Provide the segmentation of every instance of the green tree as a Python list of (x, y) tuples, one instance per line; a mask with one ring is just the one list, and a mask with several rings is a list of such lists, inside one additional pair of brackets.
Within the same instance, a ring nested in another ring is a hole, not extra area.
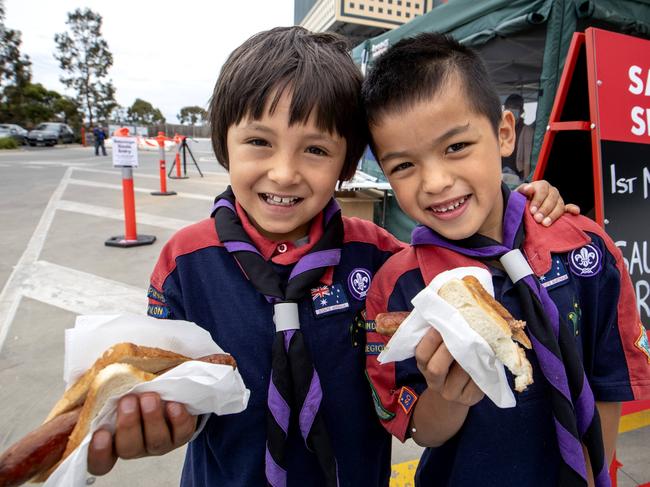
[(203, 124), (207, 119), (207, 111), (201, 107), (197, 106), (182, 107), (177, 117), (182, 125), (188, 123), (192, 126), (199, 124)]
[(102, 19), (101, 15), (86, 8), (69, 12), (66, 23), (71, 31), (55, 34), (56, 52), (54, 56), (64, 73), (59, 79), (66, 87), (74, 89), (90, 124), (97, 118), (107, 118), (115, 105), (115, 90), (108, 76), (108, 71), (113, 63), (113, 58), (107, 43), (103, 38), (101, 33)]
[(20, 51), (21, 39), (21, 33), (15, 30), (9, 29), (4, 25), (4, 2), (0, 0), (0, 121), (9, 121), (19, 123), (23, 122), (23, 120), (10, 112), (9, 110), (15, 111), (15, 107), (8, 107), (10, 101), (18, 107), (22, 101), (21, 98), (24, 87), (31, 82), (31, 63), (28, 56), (22, 55)]
[(52, 106), (55, 117), (59, 120), (70, 125), (77, 132), (79, 131), (83, 122), (83, 112), (81, 111), (77, 102), (69, 97), (65, 96), (61, 96), (54, 99)]
[(152, 104), (144, 100), (137, 98), (132, 105), (127, 111), (128, 117), (133, 123), (144, 125), (161, 124), (165, 123), (165, 118), (162, 114), (159, 109), (153, 107)]

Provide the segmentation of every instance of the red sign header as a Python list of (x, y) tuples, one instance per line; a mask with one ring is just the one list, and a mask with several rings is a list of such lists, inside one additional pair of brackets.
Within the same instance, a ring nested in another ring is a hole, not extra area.
[(595, 58), (596, 93), (598, 117), (597, 126), (601, 139), (637, 143), (650, 144), (650, 41), (598, 29), (592, 29)]

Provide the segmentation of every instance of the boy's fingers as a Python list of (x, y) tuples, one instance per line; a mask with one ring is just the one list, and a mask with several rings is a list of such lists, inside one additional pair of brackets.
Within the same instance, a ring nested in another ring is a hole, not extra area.
[(109, 431), (100, 429), (94, 433), (88, 449), (87, 466), (87, 471), (93, 475), (103, 475), (109, 472), (113, 467), (117, 460), (113, 450), (113, 439), (112, 435)]
[(565, 212), (565, 207), (562, 199), (560, 196), (559, 201), (561, 204), (558, 203), (542, 221), (543, 226), (548, 226), (559, 219)]
[(196, 427), (197, 417), (189, 414), (185, 406), (182, 404), (174, 402), (170, 402), (166, 404), (166, 413), (171, 429), (172, 444), (174, 448), (187, 443), (194, 433)]
[(545, 181), (536, 181), (531, 183), (530, 184), (530, 189), (526, 192), (526, 196), (530, 198), (530, 211), (534, 214), (538, 212), (540, 207), (548, 195), (550, 187), (551, 187), (549, 183)]
[(137, 396), (131, 395), (127, 395), (120, 399), (118, 406), (118, 412), (114, 442), (116, 455), (120, 458), (126, 459), (137, 458), (145, 454), (144, 440), (142, 430), (139, 401)]
[(470, 381), (470, 377), (458, 363), (453, 363), (450, 368), (445, 381), (441, 394), (445, 400), (458, 402), (466, 385)]
[(436, 350), (426, 366), (420, 369), (422, 372), (427, 382), (428, 386), (434, 390), (439, 392), (443, 390), (445, 382), (449, 373), (450, 366), (454, 363), (454, 359), (443, 342)]
[(415, 356), (418, 366), (425, 367), (442, 342), (442, 337), (435, 329), (431, 328), (424, 336), (416, 347)]
[[(546, 197), (539, 207), (538, 212), (542, 214), (544, 217), (542, 221), (546, 224), (545, 220), (550, 217), (553, 222), (554, 220), (552, 215), (558, 215), (554, 218), (557, 219), (560, 215), (564, 213), (564, 202), (556, 188), (551, 187)], [(556, 211), (559, 210), (559, 213)]]
[(152, 455), (160, 455), (166, 453), (172, 449), (172, 444), (171, 433), (164, 414), (164, 406), (158, 394), (154, 393), (143, 393), (140, 397), (140, 408), (142, 416), (144, 439), (147, 454)]
[(580, 215), (581, 211), (579, 206), (574, 204), (568, 203), (569, 204), (565, 204), (565, 212), (575, 215)]
[(485, 394), (483, 392), (475, 383), (473, 380), (469, 380), (465, 386), (462, 392), (460, 399), (461, 403), (467, 406), (472, 406), (482, 400)]

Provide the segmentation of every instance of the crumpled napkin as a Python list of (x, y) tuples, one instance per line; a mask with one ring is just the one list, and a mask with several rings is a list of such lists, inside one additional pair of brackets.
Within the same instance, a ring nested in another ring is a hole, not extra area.
[(516, 403), (514, 395), (508, 383), (503, 364), (499, 361), (486, 341), (470, 327), (468, 323), (456, 309), (439, 296), (437, 292), (443, 284), (451, 279), (472, 275), (476, 277), (490, 294), (494, 295), (491, 275), (486, 269), (475, 267), (460, 267), (440, 274), (424, 289), (413, 298), (414, 309), (400, 326), (378, 357), (380, 363), (399, 361), (414, 357), (416, 347), (430, 327), (434, 327), (441, 335), (450, 353), (463, 369), (469, 374), (480, 389), (500, 408), (514, 407)]
[[(65, 373), (66, 382), (71, 383), (98, 358), (105, 349), (118, 342), (130, 342), (140, 345), (164, 348), (194, 358), (223, 351), (211, 338), (208, 332), (192, 322), (156, 319), (146, 316), (125, 314), (114, 315), (78, 316), (75, 328), (66, 330)], [(196, 415), (215, 413), (220, 415), (237, 413), (245, 410), (251, 393), (245, 386), (240, 374), (230, 366), (191, 361), (179, 365), (151, 381), (139, 384), (129, 391), (137, 394), (145, 392), (157, 392), (163, 400), (184, 403), (191, 414)], [(87, 478), (87, 453), (93, 431), (102, 428), (114, 431), (119, 397), (109, 399), (91, 425), (90, 430), (80, 445), (50, 476), (43, 486), (48, 487), (85, 487)]]

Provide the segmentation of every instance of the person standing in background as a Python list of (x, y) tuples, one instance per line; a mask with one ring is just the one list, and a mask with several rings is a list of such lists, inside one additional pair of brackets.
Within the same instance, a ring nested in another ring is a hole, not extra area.
[(535, 127), (534, 123), (530, 125), (525, 124), (524, 117), (524, 100), (522, 96), (518, 94), (511, 94), (506, 99), (504, 105), (504, 109), (510, 111), (513, 115), (515, 119), (516, 141), (516, 145), (515, 149), (511, 155), (506, 157), (502, 158), (502, 170), (509, 168), (513, 174), (517, 174), (521, 181), (525, 181), (531, 173), (531, 157), (533, 142), (533, 138)]
[(103, 128), (104, 127), (99, 126), (94, 126), (93, 130), (94, 139), (95, 155), (98, 156), (100, 147), (103, 155), (106, 156), (107, 154), (105, 147), (105, 143), (106, 133)]

